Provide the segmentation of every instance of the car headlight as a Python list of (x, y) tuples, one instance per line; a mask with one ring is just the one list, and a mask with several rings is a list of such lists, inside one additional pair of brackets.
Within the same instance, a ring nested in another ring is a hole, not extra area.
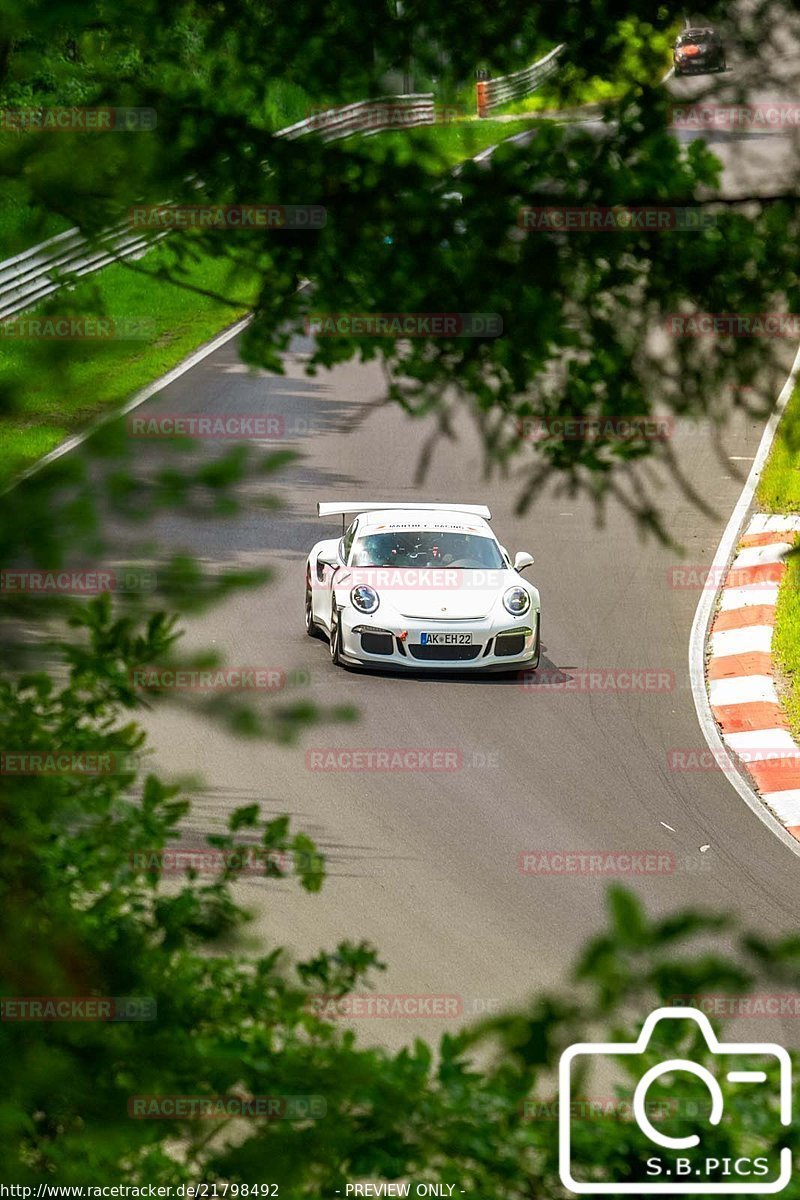
[(503, 597), (503, 604), (507, 611), (515, 616), (524, 614), (530, 608), (531, 602), (529, 593), (522, 587), (516, 586), (507, 590)]
[(378, 609), (380, 601), (378, 594), (373, 588), (367, 585), (358, 585), (352, 589), (350, 598), (353, 605), (357, 610), (363, 613), (373, 613)]

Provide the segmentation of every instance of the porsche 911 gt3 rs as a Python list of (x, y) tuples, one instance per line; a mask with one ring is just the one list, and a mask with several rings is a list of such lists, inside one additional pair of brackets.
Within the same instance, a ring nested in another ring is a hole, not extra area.
[(307, 557), (305, 585), (305, 626), (310, 637), (327, 636), (333, 664), (399, 670), (453, 670), (510, 671), (536, 668), (540, 655), (540, 595), (521, 573), (534, 563), (530, 553), (518, 552), (513, 562), (490, 528), (491, 513), (485, 505), (424, 503), (414, 505), (384, 502), (318, 503), (319, 517), (342, 516), (343, 536), (318, 542)]

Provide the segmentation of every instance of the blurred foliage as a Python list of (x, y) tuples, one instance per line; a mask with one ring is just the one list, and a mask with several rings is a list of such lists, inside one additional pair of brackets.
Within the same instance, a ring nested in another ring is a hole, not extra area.
[[(155, 109), (156, 131), (112, 134), (39, 132), (0, 134), (0, 175), (24, 181), (30, 205), (93, 232), (121, 220), (132, 203), (322, 203), (329, 217), (323, 230), (198, 231), (170, 238), (176, 271), (197, 247), (253, 266), (264, 279), (244, 348), (249, 361), (280, 372), (282, 351), (310, 313), (493, 312), (503, 317), (502, 337), (390, 338), (336, 336), (318, 339), (310, 371), (358, 356), (383, 360), (389, 394), (413, 414), (436, 414), (441, 438), (466, 419), (479, 423), (489, 466), (521, 466), (521, 508), (551, 479), (588, 491), (600, 504), (613, 494), (649, 528), (663, 531), (645, 461), (656, 457), (681, 478), (673, 448), (649, 436), (645, 420), (656, 408), (721, 422), (739, 402), (741, 385), (756, 386), (755, 412), (764, 413), (774, 399), (776, 343), (764, 338), (664, 338), (663, 325), (671, 312), (790, 312), (798, 306), (798, 224), (794, 186), (777, 189), (766, 179), (765, 195), (743, 208), (748, 195), (719, 199), (719, 165), (702, 141), (678, 142), (669, 131), (671, 96), (656, 83), (675, 18), (668, 6), (566, 3), (492, 12), (471, 2), (381, 4), (368, 10), (348, 3), (163, 5), (147, 0), (133, 14), (117, 3), (37, 5), (1, 5), (5, 45), (0, 51), (0, 103), (126, 105)], [(295, 116), (301, 92), (311, 106), (379, 94), (410, 59), (444, 98), (463, 89), (481, 63), (497, 74), (528, 64), (534, 47), (567, 44), (565, 71), (547, 85), (567, 105), (600, 77), (615, 87), (600, 123), (590, 128), (537, 121), (526, 144), (507, 145), (481, 164), (467, 163), (454, 183), (431, 163), (436, 147), (413, 158), (379, 137), (324, 144), (316, 137), (276, 141), (287, 94)], [(702, 206), (712, 221), (698, 232), (526, 233), (517, 226), (521, 206), (553, 204)], [(711, 5), (705, 19), (719, 19), (738, 57), (760, 54), (760, 89), (767, 89), (780, 26), (774, 6), (750, 5), (738, 28), (727, 5)], [(706, 77), (698, 96), (743, 99), (743, 75)], [(533, 443), (518, 431), (530, 416), (548, 422), (554, 433)], [(566, 437), (557, 423), (578, 417), (601, 423)]]
[[(125, 679), (138, 661), (158, 659), (176, 636), (173, 624), (162, 617), (135, 628), (114, 619), (106, 597), (82, 613), (86, 654), (68, 653), (69, 675), (59, 683), (43, 673), (0, 684), (0, 743), (7, 751), (89, 751), (113, 756), (114, 770), (93, 774), (5, 775), (0, 816), (1, 899), (4, 918), (0, 968), (3, 997), (136, 997), (147, 1001), (154, 1019), (74, 1022), (2, 1020), (0, 1034), (6, 1082), (0, 1102), (0, 1176), (17, 1184), (176, 1184), (190, 1180), (276, 1183), (286, 1200), (331, 1194), (356, 1178), (435, 1179), (491, 1200), (563, 1196), (558, 1178), (555, 1073), (559, 1053), (575, 1040), (633, 1040), (647, 1011), (677, 998), (746, 994), (758, 986), (800, 989), (800, 943), (795, 935), (773, 944), (739, 933), (727, 919), (693, 912), (652, 920), (629, 892), (609, 890), (609, 930), (590, 942), (577, 964), (569, 992), (535, 995), (525, 1010), (494, 1016), (431, 1047), (419, 1040), (401, 1052), (359, 1047), (353, 1034), (326, 1013), (330, 1001), (373, 986), (381, 965), (373, 947), (348, 943), (293, 966), (278, 947), (253, 959), (235, 938), (248, 919), (229, 889), (242, 870), (232, 851), (261, 853), (267, 880), (293, 870), (304, 889), (316, 892), (324, 879), (324, 863), (310, 839), (252, 805), (231, 814), (228, 833), (208, 839), (226, 858), (212, 879), (191, 871), (164, 884), (162, 851), (178, 846), (178, 824), (190, 811), (191, 797), (147, 769), (144, 733), (127, 712), (134, 704)], [(598, 1180), (639, 1178), (649, 1152), (638, 1145), (629, 1113), (631, 1092), (643, 1069), (671, 1055), (713, 1065), (695, 1026), (660, 1027), (650, 1047), (612, 1087), (576, 1077), (580, 1098), (615, 1097), (611, 1118), (577, 1109), (575, 1151)], [(798, 1149), (798, 1129), (781, 1130), (773, 1093), (754, 1099), (732, 1092), (722, 1124), (704, 1136), (703, 1153), (773, 1155), (781, 1144)], [(132, 1099), (177, 1096), (217, 1098), (314, 1097), (315, 1116), (135, 1119)], [(678, 1078), (652, 1097), (665, 1105), (662, 1130), (681, 1137), (703, 1125), (705, 1102), (692, 1077)]]
[[(647, 350), (647, 332), (674, 308), (763, 310), (780, 294), (796, 301), (796, 217), (792, 198), (774, 196), (747, 215), (720, 205), (718, 225), (683, 242), (644, 233), (563, 238), (517, 236), (517, 208), (561, 196), (572, 203), (693, 203), (701, 187), (713, 197), (718, 167), (700, 144), (682, 151), (666, 131), (667, 98), (638, 76), (656, 64), (660, 42), (641, 35), (647, 21), (659, 36), (673, 20), (666, 8), (577, 3), (490, 11), (473, 3), (378, 5), (303, 3), (82, 4), (0, 3), (0, 104), (144, 106), (158, 112), (155, 132), (0, 134), (0, 179), (15, 180), (32, 212), (96, 231), (120, 220), (133, 202), (322, 203), (330, 217), (320, 232), (207, 233), (169, 239), (175, 274), (200, 237), (205, 252), (256, 265), (264, 281), (245, 346), (251, 360), (280, 370), (280, 352), (309, 311), (500, 312), (503, 338), (404, 343), (332, 339), (319, 345), (310, 368), (379, 354), (388, 368), (391, 394), (411, 412), (438, 413), (443, 434), (468, 411), (479, 421), (495, 462), (530, 454), (530, 490), (552, 471), (599, 496), (613, 491), (655, 529), (658, 517), (633, 469), (648, 453), (670, 451), (637, 438), (548, 439), (536, 449), (508, 432), (518, 418), (647, 414), (660, 395), (675, 412), (710, 412), (708, 381), (754, 382), (765, 346), (676, 347), (668, 365)], [(1, 639), (5, 665), (22, 669), (0, 682), (0, 745), (5, 753), (107, 754), (114, 770), (4, 775), (0, 806), (0, 988), (3, 996), (140, 996), (156, 1002), (157, 1020), (102, 1022), (0, 1022), (5, 1084), (0, 1101), (0, 1171), (11, 1183), (177, 1183), (188, 1179), (277, 1182), (283, 1200), (332, 1194), (356, 1177), (433, 1177), (490, 1200), (564, 1195), (557, 1177), (555, 1122), (530, 1119), (527, 1103), (552, 1100), (559, 1052), (589, 1034), (631, 1040), (649, 1009), (674, 997), (799, 986), (800, 946), (794, 936), (770, 945), (704, 913), (652, 919), (622, 890), (609, 893), (609, 932), (589, 943), (565, 995), (535, 995), (528, 1008), (396, 1053), (358, 1046), (353, 1034), (318, 1010), (316, 999), (370, 988), (381, 965), (373, 946), (347, 943), (293, 967), (278, 947), (255, 959), (241, 950), (247, 917), (229, 887), (243, 869), (234, 854), (214, 878), (165, 879), (159, 864), (191, 809), (191, 792), (148, 769), (146, 737), (135, 713), (164, 697), (132, 686), (131, 672), (144, 664), (212, 664), (208, 654), (181, 655), (176, 613), (196, 613), (242, 587), (262, 587), (268, 576), (238, 567), (214, 575), (186, 553), (162, 550), (149, 525), (168, 512), (208, 521), (243, 511), (242, 485), (255, 476), (265, 486), (289, 459), (224, 449), (200, 459), (190, 445), (133, 465), (123, 427), (113, 423), (91, 438), (86, 455), (65, 457), (0, 498), (0, 562), (5, 567), (74, 568), (110, 560), (153, 581), (110, 600), (2, 594)], [(340, 146), (275, 140), (280, 111), (265, 81), (277, 78), (315, 100), (380, 93), (383, 78), (410, 60), (454, 95), (482, 61), (498, 72), (526, 65), (532, 45), (569, 43), (571, 87), (602, 74), (622, 83), (601, 138), (544, 123), (526, 148), (503, 147), (484, 168), (468, 163), (453, 182), (379, 138)], [(323, 886), (325, 864), (309, 836), (251, 805), (231, 814), (228, 830), (207, 840), (218, 851), (254, 850), (263, 858), (265, 887), (290, 869), (309, 893)], [(325, 1117), (218, 1121), (128, 1119), (129, 1099), (147, 1094), (319, 1096)], [(239, 732), (290, 741), (313, 719), (351, 716), (298, 703), (257, 715), (215, 702), (212, 711)], [(708, 1152), (739, 1146), (769, 1152), (779, 1141), (773, 1106), (734, 1101)], [(629, 1122), (619, 1119), (597, 1136), (588, 1125), (598, 1176), (613, 1181), (640, 1164)], [(672, 1031), (668, 1043), (703, 1061), (696, 1033)]]

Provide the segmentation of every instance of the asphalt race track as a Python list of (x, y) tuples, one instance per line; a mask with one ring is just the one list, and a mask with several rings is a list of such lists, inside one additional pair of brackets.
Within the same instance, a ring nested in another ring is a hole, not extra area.
[[(319, 896), (306, 897), (292, 884), (249, 879), (236, 886), (258, 913), (252, 947), (280, 942), (301, 956), (345, 938), (375, 942), (390, 967), (377, 984), (378, 992), (460, 996), (459, 1019), (359, 1021), (364, 1036), (397, 1045), (514, 1001), (561, 980), (573, 954), (602, 922), (605, 879), (584, 875), (525, 875), (518, 868), (523, 851), (656, 852), (670, 865), (630, 883), (656, 912), (690, 904), (732, 911), (758, 930), (777, 932), (795, 928), (800, 862), (743, 803), (719, 770), (670, 770), (670, 750), (705, 749), (688, 684), (687, 647), (699, 590), (669, 585), (672, 566), (709, 564), (761, 437), (762, 423), (741, 418), (726, 431), (722, 457), (707, 430), (679, 424), (673, 440), (687, 478), (715, 509), (705, 517), (665, 475), (659, 496), (676, 538), (688, 548), (684, 560), (651, 539), (642, 542), (630, 517), (614, 507), (600, 529), (587, 502), (550, 491), (524, 517), (514, 517), (514, 480), (482, 481), (480, 447), (466, 422), (455, 444), (439, 443), (423, 485), (413, 483), (418, 456), (430, 429), (382, 403), (382, 378), (376, 366), (348, 365), (308, 380), (302, 371), (309, 344), (298, 338), (287, 357), (285, 378), (247, 372), (232, 340), (150, 401), (138, 413), (282, 413), (304, 459), (280, 478), (283, 511), (211, 525), (170, 517), (158, 523), (161, 536), (200, 555), (208, 566), (270, 564), (279, 570), (276, 584), (239, 595), (189, 625), (188, 646), (214, 645), (233, 664), (302, 671), (298, 693), (322, 704), (351, 703), (360, 709), (359, 723), (316, 727), (293, 749), (237, 740), (165, 706), (151, 723), (154, 739), (175, 772), (202, 772), (208, 784), (196, 803), (186, 844), (197, 844), (235, 805), (260, 801), (270, 813), (289, 812), (329, 853), (331, 877)], [(515, 680), (388, 677), (333, 669), (324, 642), (307, 639), (302, 622), (303, 560), (315, 539), (339, 532), (314, 517), (317, 499), (458, 500), (489, 503), (500, 539), (512, 552), (529, 549), (537, 561), (528, 576), (542, 591), (544, 673), (562, 684), (524, 688)], [(457, 749), (461, 768), (443, 773), (318, 771), (306, 767), (308, 749), (328, 747)], [(753, 183), (770, 195), (791, 157), (793, 133), (710, 139), (726, 165), (726, 191), (732, 196)], [(674, 682), (656, 691), (580, 690), (585, 671), (654, 671)], [(785, 1044), (794, 1042), (791, 1022), (747, 1022), (748, 1036), (765, 1032)], [(670, 82), (677, 101), (698, 96), (712, 81), (702, 78)], [(165, 446), (143, 440), (140, 453), (157, 461)], [(786, 79), (800, 59), (787, 51)], [(784, 377), (795, 351), (786, 343)], [(732, 53), (730, 79), (740, 82)]]

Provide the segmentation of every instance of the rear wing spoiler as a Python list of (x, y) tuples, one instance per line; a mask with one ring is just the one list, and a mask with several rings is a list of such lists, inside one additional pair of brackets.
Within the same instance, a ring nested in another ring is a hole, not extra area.
[(353, 516), (366, 512), (388, 510), (443, 511), (464, 513), (480, 517), (486, 520), (491, 520), (491, 512), (488, 506), (456, 503), (407, 502), (317, 502), (318, 517), (341, 516), (343, 520), (347, 516)]

